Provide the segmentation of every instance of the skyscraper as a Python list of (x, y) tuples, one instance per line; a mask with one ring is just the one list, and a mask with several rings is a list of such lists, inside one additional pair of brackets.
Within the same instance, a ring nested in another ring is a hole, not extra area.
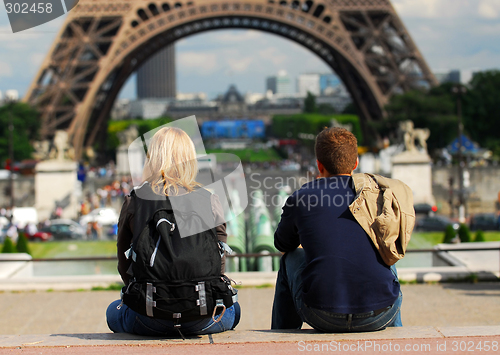
[(341, 84), (340, 80), (337, 75), (333, 74), (321, 74), (320, 77), (320, 82), (319, 80), (321, 94), (325, 94), (325, 90), (326, 92), (330, 91), (330, 92), (339, 85)]
[(137, 99), (154, 98), (176, 98), (176, 81), (175, 58), (175, 48), (173, 44), (172, 45), (166, 46), (145, 62), (137, 71)]
[(266, 80), (266, 90), (270, 90), (273, 94), (288, 95), (292, 94), (292, 89), (291, 82), (290, 78), (285, 70), (280, 70), (277, 76), (268, 77)]
[(318, 96), (321, 94), (320, 89), (320, 74), (300, 74), (297, 80), (297, 91), (301, 97), (306, 97), (309, 91), (312, 95)]

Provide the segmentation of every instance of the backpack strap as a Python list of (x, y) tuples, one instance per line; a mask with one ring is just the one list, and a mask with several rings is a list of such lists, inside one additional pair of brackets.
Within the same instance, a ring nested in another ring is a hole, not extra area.
[(173, 211), (170, 209), (158, 209), (154, 214), (151, 223), (155, 225), (155, 227), (159, 234), (158, 239), (156, 243), (155, 248), (151, 256), (149, 266), (152, 267), (154, 266), (154, 262), (158, 251), (160, 242), (163, 236), (168, 236), (172, 234), (176, 227), (175, 223), (167, 219), (168, 215), (172, 215)]

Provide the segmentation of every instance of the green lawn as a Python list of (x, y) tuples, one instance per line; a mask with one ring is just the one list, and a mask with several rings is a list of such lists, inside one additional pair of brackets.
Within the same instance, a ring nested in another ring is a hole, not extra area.
[[(436, 245), (442, 243), (444, 236), (444, 232), (414, 232), (409, 242), (408, 249), (424, 249), (431, 248)], [(485, 241), (500, 241), (500, 232), (494, 231), (490, 231), (488, 232), (484, 232)], [(471, 232), (471, 238), (474, 242), (476, 232)]]
[(98, 256), (116, 256), (116, 241), (111, 240), (109, 241), (63, 241), (41, 242), (30, 242), (29, 245), (33, 258), (62, 258), (75, 257)]
[[(273, 162), (283, 160), (278, 154), (274, 148), (266, 149), (262, 149), (256, 150), (249, 148), (245, 149), (206, 149), (207, 154), (214, 153), (228, 153), (236, 155), (241, 161), (246, 162), (255, 162), (253, 163), (262, 162)], [(218, 156), (218, 162), (224, 162), (221, 160), (225, 156)]]
[[(76, 257), (99, 256), (116, 256), (116, 241), (111, 240), (109, 241), (64, 241), (42, 242), (30, 242), (29, 247), (34, 258), (61, 258)], [(444, 236), (444, 232), (414, 232), (409, 244), (408, 249), (425, 249), (430, 248), (442, 242)], [(484, 232), (485, 241), (500, 241), (500, 232)], [(472, 240), (475, 238), (475, 232), (471, 232)]]

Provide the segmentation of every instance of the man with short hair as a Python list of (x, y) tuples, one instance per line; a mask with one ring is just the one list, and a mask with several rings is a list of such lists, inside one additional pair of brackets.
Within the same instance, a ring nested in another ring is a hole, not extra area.
[(278, 274), (272, 316), (272, 329), (300, 329), (304, 321), (317, 330), (327, 332), (352, 332), (380, 330), (390, 326), (402, 326), (400, 312), (402, 296), (394, 262), (403, 257), (413, 228), (414, 218), (412, 191), (399, 181), (368, 174), (352, 174), (358, 165), (357, 140), (351, 132), (340, 128), (326, 128), (317, 136), (315, 148), (319, 173), (319, 178), (304, 185), (289, 197), (284, 207), (280, 222), (275, 233), (275, 247), (284, 253)]

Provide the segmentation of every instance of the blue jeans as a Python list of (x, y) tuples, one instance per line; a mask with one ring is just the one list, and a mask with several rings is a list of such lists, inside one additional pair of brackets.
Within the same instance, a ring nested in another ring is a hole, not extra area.
[[(134, 311), (124, 304), (119, 309), (117, 308), (122, 301), (118, 300), (110, 304), (106, 312), (106, 316), (109, 329), (116, 333), (128, 333), (147, 336), (168, 336), (177, 337), (180, 335), (178, 330), (174, 326), (174, 322), (169, 320), (157, 319), (142, 315)], [(241, 308), (237, 302), (225, 311), (221, 320), (215, 323), (211, 318), (207, 318), (200, 320), (182, 323), (180, 330), (183, 335), (200, 335), (218, 333), (235, 328), (239, 322), (241, 313)], [(215, 316), (216, 320), (221, 316)]]
[[(327, 332), (357, 332), (383, 330), (387, 327), (402, 327), (400, 310), (402, 301), (401, 291), (395, 303), (380, 313), (370, 312), (359, 314), (345, 314), (329, 312), (309, 307), (303, 303), (302, 294), (302, 272), (305, 267), (305, 254), (303, 249), (299, 248), (292, 252), (286, 253), (281, 259), (276, 285), (272, 314), (272, 320), (271, 329), (300, 329), (304, 321), (318, 331)], [(394, 265), (390, 267), (397, 281), (397, 273)]]

